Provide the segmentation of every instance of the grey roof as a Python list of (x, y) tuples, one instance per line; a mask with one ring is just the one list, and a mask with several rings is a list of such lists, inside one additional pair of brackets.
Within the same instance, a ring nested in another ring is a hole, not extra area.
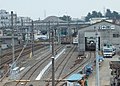
[(47, 22), (66, 22), (62, 20), (55, 16), (49, 16), (42, 21)]
[(120, 61), (111, 61), (110, 64), (110, 68), (113, 69), (120, 69)]

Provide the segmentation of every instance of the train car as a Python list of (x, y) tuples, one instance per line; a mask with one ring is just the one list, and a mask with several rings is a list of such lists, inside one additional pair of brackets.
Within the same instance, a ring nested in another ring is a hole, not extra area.
[(109, 46), (104, 46), (102, 52), (103, 52), (103, 56), (106, 58), (107, 57), (112, 58), (113, 54), (113, 48)]
[(78, 44), (78, 37), (74, 37), (76, 38), (73, 38), (73, 44)]
[(96, 43), (95, 42), (91, 40), (91, 42), (90, 40), (88, 44), (87, 42), (87, 49), (90, 50), (95, 51), (96, 47)]
[[(85, 46), (86, 50), (91, 51), (95, 51), (96, 49), (96, 38), (94, 37), (85, 37)], [(98, 37), (98, 48), (100, 51), (100, 37)]]
[(69, 36), (62, 36), (61, 39), (61, 44), (70, 44), (70, 40)]

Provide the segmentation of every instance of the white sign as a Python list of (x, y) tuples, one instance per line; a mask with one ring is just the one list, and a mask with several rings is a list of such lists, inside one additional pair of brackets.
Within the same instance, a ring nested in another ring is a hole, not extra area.
[(108, 29), (115, 29), (115, 25), (101, 25), (97, 27), (100, 27), (98, 28), (103, 30)]

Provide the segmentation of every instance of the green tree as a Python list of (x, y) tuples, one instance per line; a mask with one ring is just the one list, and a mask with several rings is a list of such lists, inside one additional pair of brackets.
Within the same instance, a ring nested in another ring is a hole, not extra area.
[(119, 19), (120, 17), (119, 13), (115, 11), (113, 11), (112, 16), (113, 14), (112, 18), (113, 17), (112, 19)]
[(100, 17), (104, 17), (103, 16), (101, 12), (94, 11), (93, 10), (91, 15), (90, 11), (85, 18), (85, 21), (89, 21), (90, 18)]
[(85, 21), (89, 21), (89, 20), (92, 16), (90, 12), (89, 12), (85, 18)]
[(102, 13), (100, 12), (98, 12), (97, 15), (99, 17), (103, 17)]
[[(118, 12), (114, 11), (113, 12), (109, 9), (107, 9), (105, 15), (105, 17), (109, 18), (107, 19), (112, 19), (117, 20), (115, 19), (120, 19), (120, 14)], [(85, 18), (85, 21), (89, 21), (90, 17), (91, 18), (100, 17), (98, 18), (103, 17), (102, 13), (100, 12), (94, 11), (93, 10), (91, 14), (90, 11)]]
[(106, 12), (105, 17), (109, 17), (107, 18), (112, 19), (113, 16), (111, 11), (109, 10), (111, 9), (107, 9)]
[(98, 13), (96, 11), (92, 11), (92, 19), (94, 17), (98, 17)]
[(71, 17), (67, 15), (63, 15), (63, 17), (58, 17), (62, 20), (67, 21), (71, 21)]

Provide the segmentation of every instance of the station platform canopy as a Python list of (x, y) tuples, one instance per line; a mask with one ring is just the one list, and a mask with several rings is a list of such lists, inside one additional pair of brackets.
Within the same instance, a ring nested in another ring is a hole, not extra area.
[(71, 82), (75, 82), (82, 79), (83, 76), (84, 78), (85, 74), (81, 74), (77, 73), (76, 74), (72, 74), (71, 76), (67, 78), (67, 81)]

